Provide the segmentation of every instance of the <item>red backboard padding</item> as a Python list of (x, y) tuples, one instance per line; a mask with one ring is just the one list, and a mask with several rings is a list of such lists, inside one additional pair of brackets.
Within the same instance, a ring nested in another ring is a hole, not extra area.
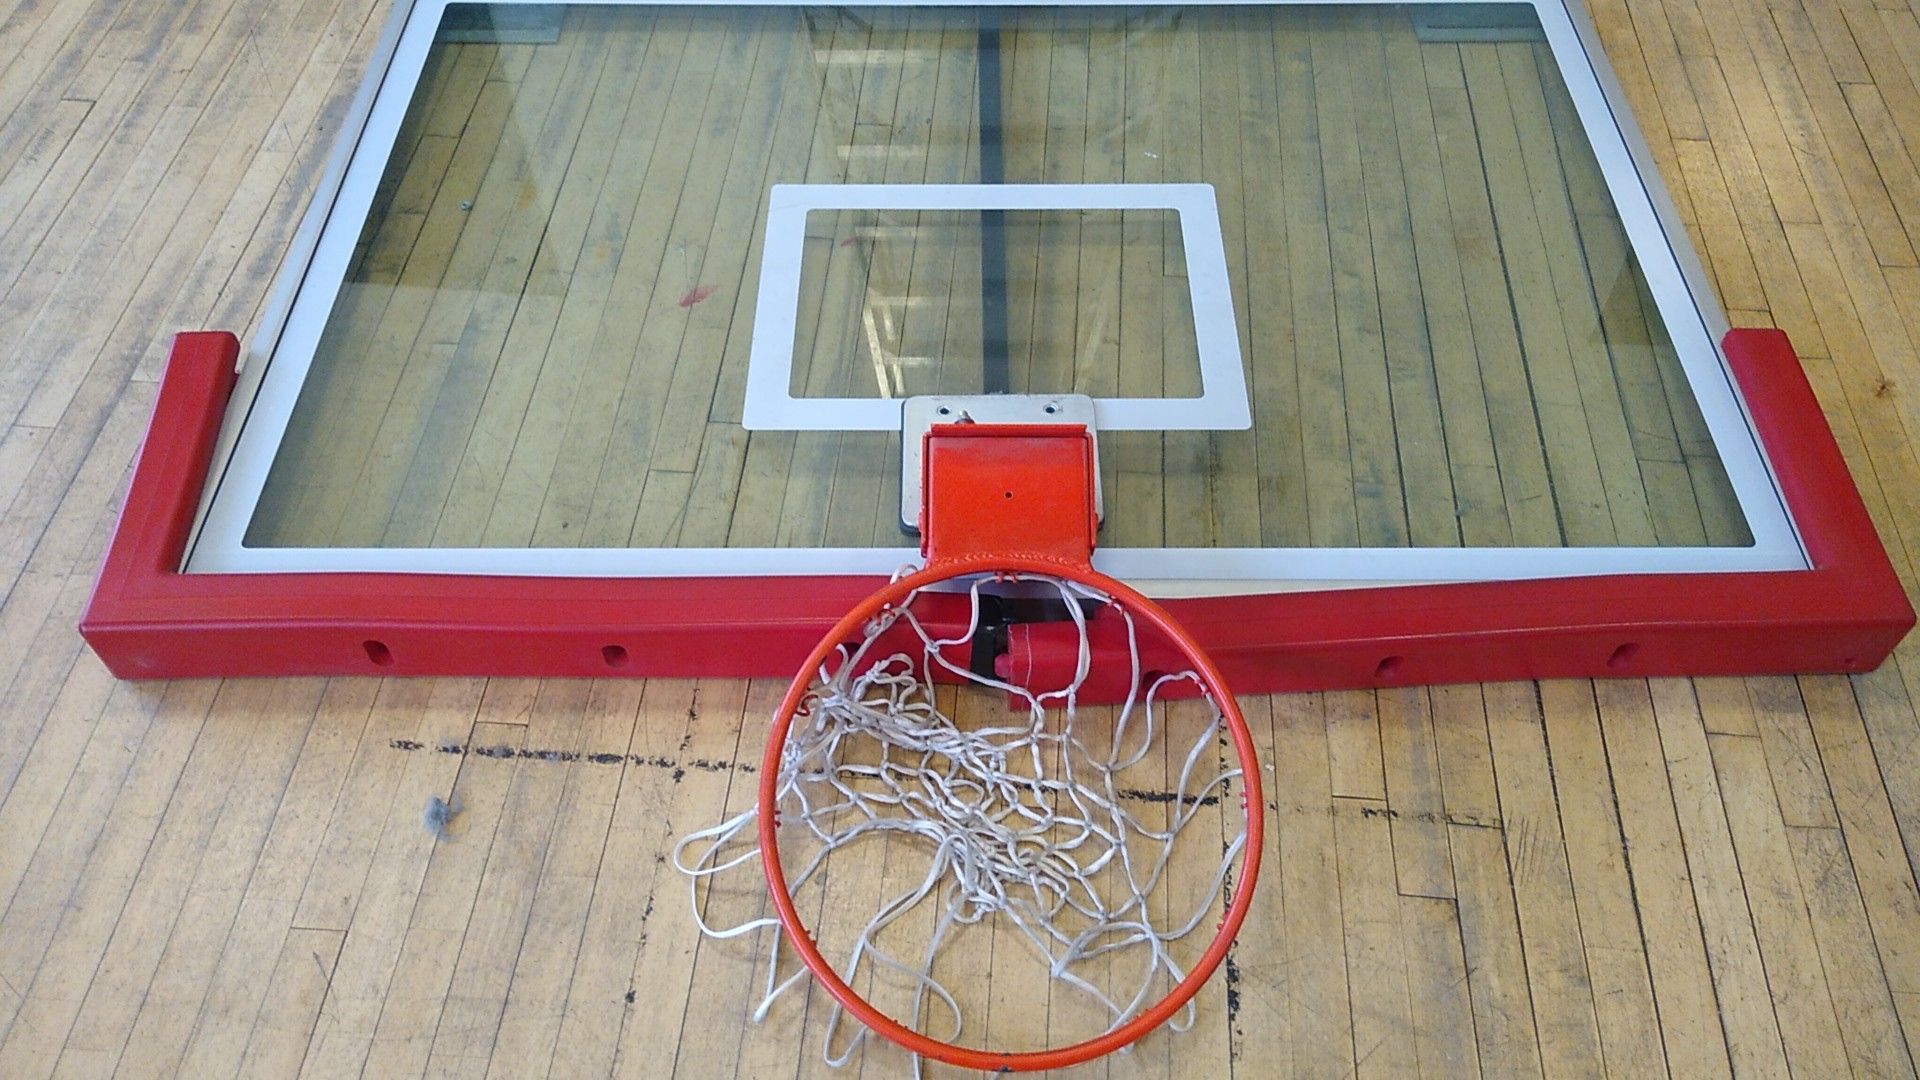
[[(239, 344), (231, 334), (205, 331), (176, 337), (143, 448), (81, 632), (112, 672), (124, 678), (341, 674), (569, 676), (791, 676), (823, 632), (881, 581), (865, 577), (611, 579), (404, 574), (186, 574), (179, 569), (234, 377)], [(1518, 582), (1375, 588), (1167, 601), (1241, 692), (1559, 677), (1859, 671), (1879, 665), (1915, 619), (1786, 336), (1774, 330), (1734, 330), (1723, 349), (1811, 561), (1812, 570), (1699, 574), (1639, 574)], [(1005, 669), (1040, 673), (1071, 660), (1059, 626), (1016, 626)]]

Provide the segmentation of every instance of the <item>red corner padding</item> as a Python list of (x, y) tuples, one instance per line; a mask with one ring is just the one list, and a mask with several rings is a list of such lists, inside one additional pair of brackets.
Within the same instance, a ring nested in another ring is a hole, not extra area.
[[(238, 342), (226, 333), (192, 333), (177, 337), (133, 479), (81, 632), (114, 674), (127, 678), (325, 674), (577, 676), (598, 675), (791, 676), (824, 631), (882, 580), (862, 577), (607, 579), (399, 574), (184, 574), (179, 569), (236, 369)], [(1771, 330), (1735, 330), (1724, 349), (1814, 567), (1805, 571), (1591, 577), (1543, 581), (1381, 588), (1167, 601), (1241, 692), (1536, 678), (1866, 670), (1881, 663), (1915, 619), (1785, 336)], [(1041, 677), (1072, 660), (1057, 625), (1014, 627), (1003, 669)]]

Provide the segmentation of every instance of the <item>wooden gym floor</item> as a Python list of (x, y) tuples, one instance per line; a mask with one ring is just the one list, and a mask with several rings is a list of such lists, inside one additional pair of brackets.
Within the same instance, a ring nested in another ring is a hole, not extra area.
[[(772, 686), (746, 683), (301, 680), (116, 684), (73, 633), (143, 425), (168, 332), (193, 326), (250, 328), (386, 9), (360, 0), (271, 4), (22, 0), (0, 20), (0, 557), (0, 1076), (452, 1074), (816, 1074), (822, 1010), (791, 1000), (749, 1025), (749, 949), (695, 940), (678, 876), (658, 861), (675, 836), (739, 804)], [(1535, 684), (1279, 697), (1247, 702), (1276, 776), (1266, 886), (1235, 955), (1236, 983), (1206, 990), (1199, 1027), (1088, 1072), (1376, 1075), (1911, 1075), (1920, 1017), (1920, 644), (1878, 671), (1860, 677)], [(1920, 361), (1920, 13), (1909, 3), (1598, 2), (1600, 34), (1735, 323), (1789, 330), (1909, 590), (1920, 550)], [(422, 827), (426, 798), (455, 791), (465, 807), (443, 842)], [(901, 1059), (874, 1053), (864, 1072), (891, 1075)]]

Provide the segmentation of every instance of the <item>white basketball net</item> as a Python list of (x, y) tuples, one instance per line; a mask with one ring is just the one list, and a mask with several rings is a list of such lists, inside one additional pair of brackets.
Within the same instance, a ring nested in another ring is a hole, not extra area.
[[(941, 652), (970, 642), (980, 622), (982, 580), (971, 585), (971, 622), (958, 637), (939, 638), (914, 615), (916, 592), (870, 621), (862, 642), (839, 649), (835, 666), (821, 669), (792, 726), (778, 776), (783, 863), (796, 900), (834, 854), (868, 839), (913, 846), (926, 864), (896, 895), (880, 897), (872, 918), (854, 937), (839, 973), (852, 987), (863, 970), (897, 972), (913, 984), (907, 1026), (953, 1043), (963, 1032), (962, 1006), (933, 971), (954, 930), (992, 922), (1003, 937), (1009, 927), (1043, 959), (1052, 978), (1097, 1002), (1111, 1031), (1146, 1009), (1186, 973), (1171, 947), (1216, 913), (1245, 836), (1246, 819), (1232, 793), (1240, 774), (1223, 748), (1224, 718), (1209, 697), (1183, 706), (1177, 747), (1164, 694), (1201, 685), (1195, 672), (1144, 673), (1132, 615), (1099, 590), (1069, 580), (1020, 575), (1057, 595), (1080, 632), (1076, 674), (1064, 687), (1036, 692), (956, 667)], [(752, 810), (681, 839), (674, 863), (691, 878), (694, 912), (703, 934), (724, 939), (779, 924), (769, 916), (726, 927), (708, 926), (702, 910), (702, 880), (748, 864), (758, 856)], [(1134, 691), (1122, 705), (1080, 713), (1078, 699), (1092, 663), (1083, 601), (1107, 606), (1125, 622)], [(942, 707), (932, 678), (934, 672), (1000, 693), (1013, 707), (977, 723), (959, 724)], [(1203, 819), (1221, 846), (1205, 888), (1190, 862), (1169, 874), (1179, 836)], [(909, 959), (888, 954), (879, 938), (925, 904), (933, 905), (923, 947)], [(808, 969), (779, 978), (780, 943), (770, 951), (757, 1021)], [(826, 1034), (825, 1059), (836, 1066), (850, 1061), (866, 1032), (861, 1029), (835, 1051), (840, 1009), (836, 1002)], [(917, 656), (902, 650), (876, 659), (883, 630), (903, 621), (920, 639)], [(929, 995), (942, 1004), (944, 1034), (928, 1031), (923, 1014)], [(877, 879), (853, 892), (839, 882), (834, 893), (870, 902), (882, 886)], [(1192, 1002), (1170, 1024), (1181, 1031), (1192, 1023)], [(1161, 782), (1144, 791), (1133, 785), (1143, 771)], [(1146, 962), (1114, 963), (1121, 951), (1140, 953)]]

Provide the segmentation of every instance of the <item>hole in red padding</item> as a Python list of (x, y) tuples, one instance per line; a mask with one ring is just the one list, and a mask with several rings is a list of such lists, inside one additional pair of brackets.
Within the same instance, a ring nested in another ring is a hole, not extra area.
[(1384, 679), (1394, 677), (1399, 671), (1402, 665), (1402, 658), (1397, 655), (1391, 655), (1382, 659), (1376, 666), (1374, 673), (1375, 679)]
[(1639, 644), (1630, 642), (1621, 644), (1613, 650), (1607, 661), (1607, 667), (1612, 668), (1623, 668), (1632, 662), (1639, 649)]
[(617, 669), (626, 667), (629, 661), (628, 652), (624, 647), (616, 644), (610, 644), (602, 647), (601, 652), (604, 662), (608, 667)]
[(367, 640), (362, 643), (362, 647), (368, 659), (375, 665), (385, 667), (393, 665), (394, 659), (390, 650), (384, 643), (377, 640)]

